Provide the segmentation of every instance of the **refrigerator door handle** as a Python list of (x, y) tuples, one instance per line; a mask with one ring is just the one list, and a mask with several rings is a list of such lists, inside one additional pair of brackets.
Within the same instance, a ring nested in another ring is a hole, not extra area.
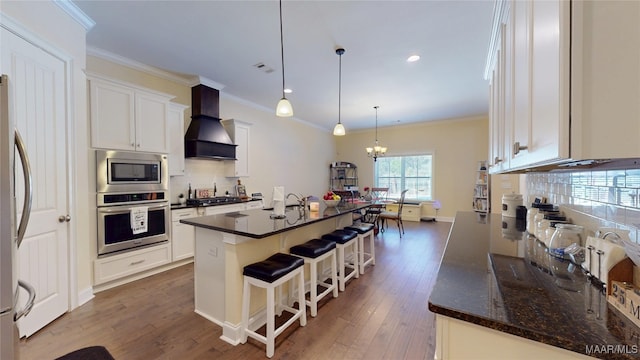
[(28, 300), (26, 304), (22, 310), (18, 310), (14, 315), (14, 322), (21, 318), (28, 315), (32, 309), (35, 303), (36, 292), (34, 287), (28, 283), (18, 279), (18, 285), (23, 288), (28, 292), (29, 296)]
[(25, 199), (16, 238), (17, 246), (19, 249), (25, 234), (31, 210), (33, 194), (32, 187), (32, 182), (30, 164), (27, 152), (21, 136), (17, 128), (15, 131), (15, 142), (20, 158), (22, 165), (25, 184)]

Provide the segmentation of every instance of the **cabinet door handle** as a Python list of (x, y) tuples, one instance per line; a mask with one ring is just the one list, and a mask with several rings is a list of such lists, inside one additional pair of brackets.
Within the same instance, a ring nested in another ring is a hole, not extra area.
[(522, 150), (526, 150), (529, 148), (525, 145), (521, 146), (519, 142), (515, 142), (513, 147), (513, 151), (514, 155), (516, 155)]
[(503, 160), (498, 157), (495, 157), (494, 160), (494, 165), (496, 165), (503, 161)]

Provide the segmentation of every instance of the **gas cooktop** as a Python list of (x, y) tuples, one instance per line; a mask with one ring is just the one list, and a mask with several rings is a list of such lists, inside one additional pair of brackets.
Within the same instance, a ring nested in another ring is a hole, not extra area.
[(226, 204), (239, 203), (243, 201), (240, 197), (232, 196), (219, 196), (221, 197), (205, 198), (191, 199), (187, 199), (187, 205), (196, 206), (206, 206)]

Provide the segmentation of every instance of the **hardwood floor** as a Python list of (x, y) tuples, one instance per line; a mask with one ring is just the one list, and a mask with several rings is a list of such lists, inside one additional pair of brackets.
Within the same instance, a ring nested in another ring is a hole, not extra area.
[[(376, 266), (367, 268), (365, 274), (347, 283), (346, 291), (335, 298), (328, 297), (320, 304), (317, 318), (309, 318), (306, 327), (292, 326), (276, 339), (275, 359), (433, 359), (435, 342), (434, 316), (427, 308), (427, 302), (434, 283), (441, 256), (451, 224), (444, 222), (405, 222), (405, 235), (400, 239), (394, 225), (376, 237)], [(251, 339), (244, 345), (233, 346), (219, 339), (222, 328), (194, 313), (193, 286), (193, 266), (190, 264), (144, 279), (96, 294), (93, 300), (56, 320), (20, 345), (20, 360), (53, 359), (79, 348), (95, 345), (105, 346), (116, 360), (149, 359), (265, 359), (265, 346)]]

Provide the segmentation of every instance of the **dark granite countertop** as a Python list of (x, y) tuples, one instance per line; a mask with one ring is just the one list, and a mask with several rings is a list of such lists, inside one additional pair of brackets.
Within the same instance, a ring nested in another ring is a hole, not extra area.
[(517, 231), (522, 226), (516, 226), (515, 219), (493, 214), (485, 216), (472, 212), (459, 212), (455, 218), (428, 306), (432, 312), (586, 355), (611, 359), (629, 359), (640, 358), (640, 329), (606, 301), (605, 295), (592, 285), (579, 266), (547, 255), (544, 244), (525, 232)]
[(371, 205), (368, 203), (348, 203), (335, 207), (327, 207), (322, 201), (318, 212), (303, 211), (299, 206), (287, 206), (285, 213), (286, 217), (282, 219), (274, 219), (270, 217), (272, 210), (260, 209), (256, 209), (217, 215), (203, 216), (195, 218), (180, 220), (180, 222), (198, 227), (259, 239), (307, 225), (364, 209)]

